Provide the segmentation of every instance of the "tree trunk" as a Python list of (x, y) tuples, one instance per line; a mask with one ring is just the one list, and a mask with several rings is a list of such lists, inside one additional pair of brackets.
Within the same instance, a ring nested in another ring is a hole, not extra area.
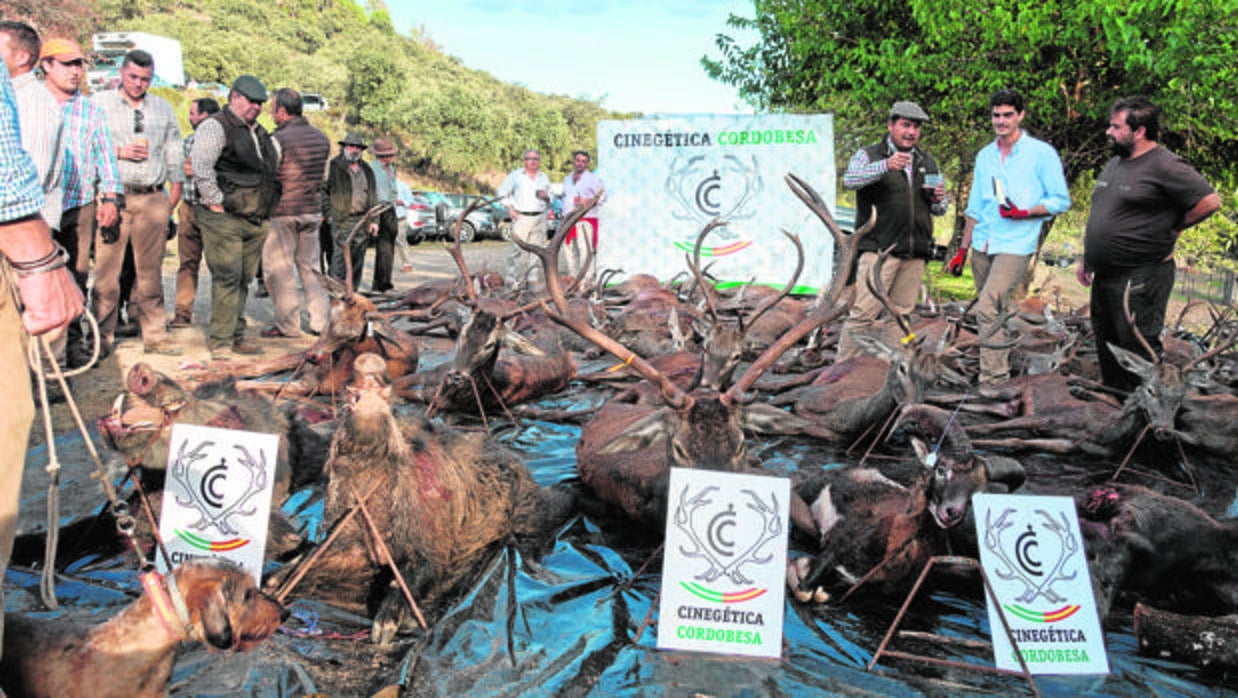
[(1213, 673), (1238, 670), (1238, 615), (1232, 615), (1215, 617), (1182, 615), (1137, 604), (1134, 611), (1134, 628), (1140, 651), (1146, 655), (1192, 664)]

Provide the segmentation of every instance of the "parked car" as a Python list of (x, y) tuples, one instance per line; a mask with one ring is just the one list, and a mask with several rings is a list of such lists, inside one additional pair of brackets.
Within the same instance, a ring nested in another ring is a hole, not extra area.
[[(421, 239), (448, 239), (453, 232), (455, 223), (469, 203), (469, 197), (476, 198), (475, 195), (453, 194), (425, 191), (417, 191), (414, 195), (423, 195), (430, 210), (430, 215), (421, 228)], [(497, 236), (496, 228), (489, 214), (481, 209), (469, 214), (462, 224), (460, 234), (461, 242), (468, 242), (488, 236), (493, 237)]]
[(434, 205), (429, 197), (423, 192), (418, 191), (412, 193), (412, 198), (406, 216), (406, 222), (408, 226), (407, 242), (414, 245), (434, 236), (432, 234), (435, 230), (435, 216)]
[(315, 93), (302, 93), (302, 107), (303, 111), (319, 111), (326, 110), (329, 106), (327, 101), (321, 94)]

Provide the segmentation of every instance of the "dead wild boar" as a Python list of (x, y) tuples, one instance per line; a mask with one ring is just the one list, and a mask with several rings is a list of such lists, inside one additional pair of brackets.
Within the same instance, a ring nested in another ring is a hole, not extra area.
[[(334, 436), (326, 469), (328, 480), (324, 517), (337, 522), (356, 505), (356, 497), (373, 491), (366, 504), (375, 526), (418, 605), (434, 607), (474, 578), (491, 552), (506, 542), (533, 547), (571, 511), (571, 497), (565, 490), (541, 488), (531, 477), (523, 461), (482, 434), (440, 430), (418, 416), (395, 416), (391, 409), (392, 389), (381, 358), (364, 354), (355, 361), (353, 382), (348, 387), (349, 405)], [(300, 582), (300, 592), (349, 607), (363, 606), (375, 616), (371, 639), (380, 645), (390, 642), (400, 627), (411, 623), (411, 612), (400, 591), (390, 584), (391, 576), (360, 515), (349, 520)]]

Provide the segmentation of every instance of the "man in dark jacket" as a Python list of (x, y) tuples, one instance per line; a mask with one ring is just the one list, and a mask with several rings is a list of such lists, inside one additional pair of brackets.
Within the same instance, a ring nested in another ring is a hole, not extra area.
[(276, 176), (281, 186), (281, 197), (271, 217), (270, 231), (263, 249), (264, 279), (274, 305), (274, 323), (262, 332), (263, 337), (296, 337), (301, 335), (301, 321), (297, 282), (299, 276), (309, 314), (309, 330), (315, 334), (321, 333), (327, 324), (328, 297), (316, 272), (320, 251), (318, 231), (322, 216), (321, 191), (325, 178), (330, 146), (329, 138), (302, 116), (302, 100), (299, 93), (288, 87), (274, 92), (271, 107), (273, 119), (277, 125), (273, 137), (282, 153)]
[(204, 256), (212, 276), (212, 312), (209, 326), (208, 343), (214, 360), (229, 359), (233, 353), (249, 355), (262, 353), (262, 348), (246, 338), (244, 311), (249, 284), (254, 278), (268, 230), (269, 216), (279, 198), (279, 185), (275, 177), (279, 155), (269, 134), (255, 121), (269, 95), (261, 82), (252, 75), (242, 75), (233, 83), (227, 107), (197, 127), (191, 155), (198, 198), (194, 213), (202, 234)]
[(881, 269), (881, 279), (896, 313), (905, 314), (912, 310), (918, 294), (925, 264), (933, 248), (933, 215), (943, 215), (947, 206), (944, 181), (935, 158), (918, 148), (922, 125), (930, 119), (916, 103), (901, 101), (894, 104), (888, 116), (886, 139), (859, 150), (851, 160), (844, 178), (844, 188), (857, 191), (857, 228), (865, 224), (876, 209), (877, 217), (874, 229), (861, 240), (858, 246), (859, 257), (856, 272), (856, 297), (839, 339), (837, 360), (841, 361), (861, 354), (863, 350), (854, 338), (860, 334), (883, 340), (896, 347), (900, 339), (898, 325), (867, 287), (880, 252), (893, 244), (893, 250)]
[[(377, 193), (375, 176), (369, 165), (361, 160), (361, 155), (367, 146), (362, 136), (357, 133), (350, 133), (339, 143), (342, 148), (341, 153), (331, 161), (328, 169), (327, 186), (328, 203), (333, 231), (334, 242), (329, 275), (340, 280), (345, 280), (344, 243), (352, 231), (361, 221), (365, 213), (377, 203)], [(364, 258), (370, 237), (377, 235), (379, 228), (377, 220), (371, 220), (363, 230), (358, 230), (349, 244), (349, 252), (351, 259), (351, 282), (353, 291), (358, 288), (364, 266)]]

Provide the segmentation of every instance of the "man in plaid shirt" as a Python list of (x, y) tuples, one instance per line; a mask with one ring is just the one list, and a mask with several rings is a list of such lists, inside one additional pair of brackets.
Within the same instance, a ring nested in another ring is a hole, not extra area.
[[(41, 66), (46, 77), (44, 83), (47, 90), (63, 107), (64, 123), (62, 133), (63, 162), (62, 177), (64, 199), (57, 240), (69, 254), (69, 265), (80, 290), (85, 293), (90, 268), (91, 246), (97, 226), (103, 228), (118, 224), (123, 196), (115, 155), (102, 111), (80, 92), (80, 85), (85, 73), (85, 57), (79, 45), (71, 39), (54, 38), (44, 42), (41, 54)], [(66, 357), (70, 368), (82, 365), (86, 358), (81, 325), (76, 321), (69, 326)]]

